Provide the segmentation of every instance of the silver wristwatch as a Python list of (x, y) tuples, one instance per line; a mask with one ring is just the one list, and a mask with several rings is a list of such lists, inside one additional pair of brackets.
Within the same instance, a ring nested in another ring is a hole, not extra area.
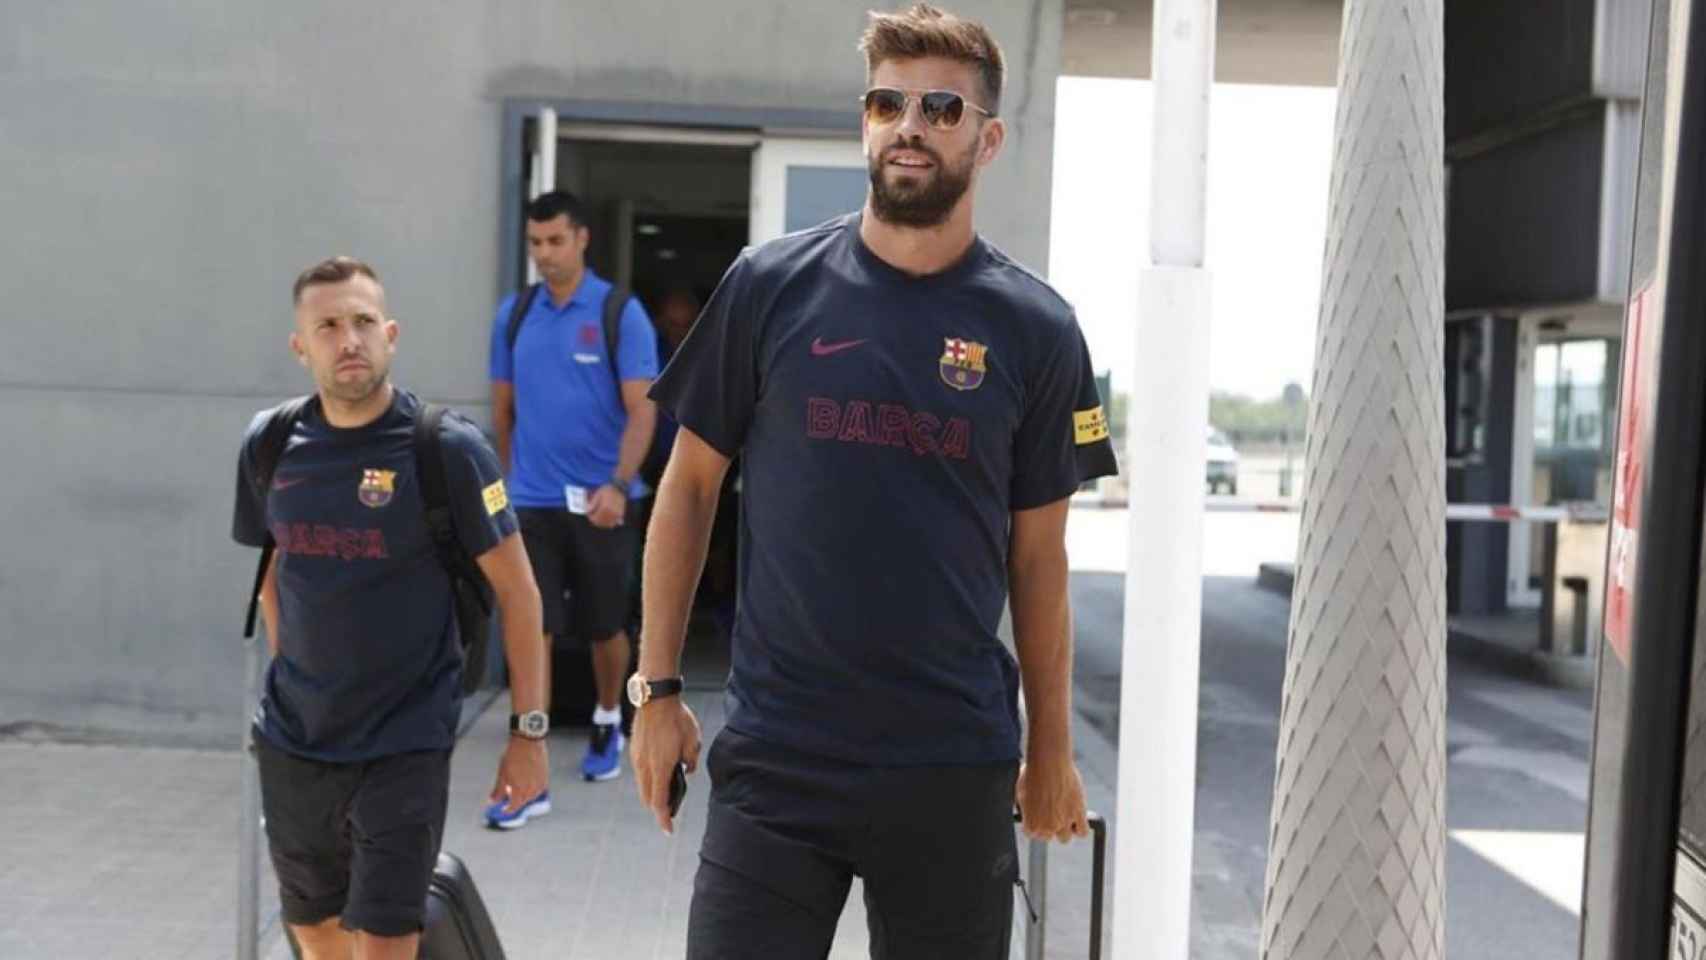
[(510, 731), (513, 735), (532, 740), (543, 740), (549, 732), (550, 723), (548, 714), (540, 710), (533, 710), (518, 715), (513, 713), (510, 718)]

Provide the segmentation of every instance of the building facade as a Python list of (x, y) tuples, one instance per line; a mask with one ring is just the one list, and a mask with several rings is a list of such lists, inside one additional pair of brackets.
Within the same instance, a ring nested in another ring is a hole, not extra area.
[[(287, 352), (290, 283), (301, 267), (333, 253), (360, 256), (378, 267), (402, 330), (395, 380), (424, 396), (486, 419), (486, 342), (496, 300), (524, 277), (520, 204), (549, 166), (554, 182), (584, 191), (596, 208), (594, 264), (640, 287), (705, 283), (739, 244), (855, 207), (863, 194), (856, 99), (865, 81), (856, 45), (867, 3), (754, 0), (712, 4), (567, 0), (361, 5), (306, 3), (7, 4), (0, 17), (0, 202), (9, 229), (0, 234), (0, 651), (0, 729), (28, 723), (221, 745), (238, 742), (243, 681), (240, 625), (255, 556), (229, 541), (236, 443), (253, 412), (310, 386)], [(1054, 85), (1061, 55), (1062, 0), (961, 0), (956, 11), (985, 21), (1003, 43), (1010, 68), (1004, 106), (1011, 137), (982, 188), (979, 229), (1022, 262), (1041, 269), (1047, 261)]]

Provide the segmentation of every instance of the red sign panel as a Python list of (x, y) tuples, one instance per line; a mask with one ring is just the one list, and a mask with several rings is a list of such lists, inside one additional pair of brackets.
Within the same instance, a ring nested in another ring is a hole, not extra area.
[(1618, 447), (1614, 478), (1614, 506), (1611, 520), (1604, 630), (1610, 646), (1625, 665), (1629, 665), (1632, 615), (1632, 601), (1636, 569), (1636, 549), (1640, 531), (1646, 409), (1650, 330), (1653, 325), (1653, 289), (1650, 285), (1637, 293), (1630, 302), (1626, 327), (1620, 389)]

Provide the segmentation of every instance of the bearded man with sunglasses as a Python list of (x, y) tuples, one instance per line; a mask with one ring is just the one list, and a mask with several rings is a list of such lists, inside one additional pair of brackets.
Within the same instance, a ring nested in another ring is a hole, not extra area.
[[(633, 756), (642, 801), (671, 830), (670, 783), (675, 765), (697, 766), (699, 725), (680, 697), (680, 650), (722, 478), (733, 456), (743, 457), (740, 583), (723, 729), (709, 750), (709, 811), (689, 921), (688, 958), (824, 958), (855, 874), (863, 878), (874, 958), (1007, 958), (1018, 864), (1011, 814), (1018, 803), (1028, 835), (1064, 841), (1086, 832), (1084, 795), (1070, 738), (1071, 623), (1064, 538), (1068, 498), (1081, 481), (1116, 469), (1086, 347), (1072, 310), (1053, 290), (974, 232), (975, 180), (1003, 147), (1001, 49), (983, 26), (921, 3), (902, 14), (874, 14), (861, 42), (871, 85), (862, 99), (870, 188), (863, 211), (742, 252), (651, 393), (681, 427), (657, 499), (645, 562), (645, 612), (639, 671), (629, 687), (638, 711)], [(1010, 595), (1018, 663), (996, 633)], [(1029, 720), (1022, 735), (1016, 702), (1022, 683)]]

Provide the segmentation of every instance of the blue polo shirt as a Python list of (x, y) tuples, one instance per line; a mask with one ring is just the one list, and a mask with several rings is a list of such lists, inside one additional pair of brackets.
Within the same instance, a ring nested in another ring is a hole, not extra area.
[[(516, 295), (506, 297), (496, 311), (490, 342), (489, 378), (514, 385), (515, 419), (509, 468), (509, 494), (515, 506), (530, 508), (564, 508), (566, 485), (595, 488), (609, 481), (617, 469), (622, 434), (627, 424), (627, 414), (612, 376), (603, 334), (603, 302), (612, 285), (588, 269), (567, 303), (555, 304), (547, 287), (535, 295), (512, 353), (508, 340), (508, 326)], [(652, 380), (659, 371), (654, 327), (637, 299), (630, 299), (621, 315), (616, 362), (622, 380)]]

